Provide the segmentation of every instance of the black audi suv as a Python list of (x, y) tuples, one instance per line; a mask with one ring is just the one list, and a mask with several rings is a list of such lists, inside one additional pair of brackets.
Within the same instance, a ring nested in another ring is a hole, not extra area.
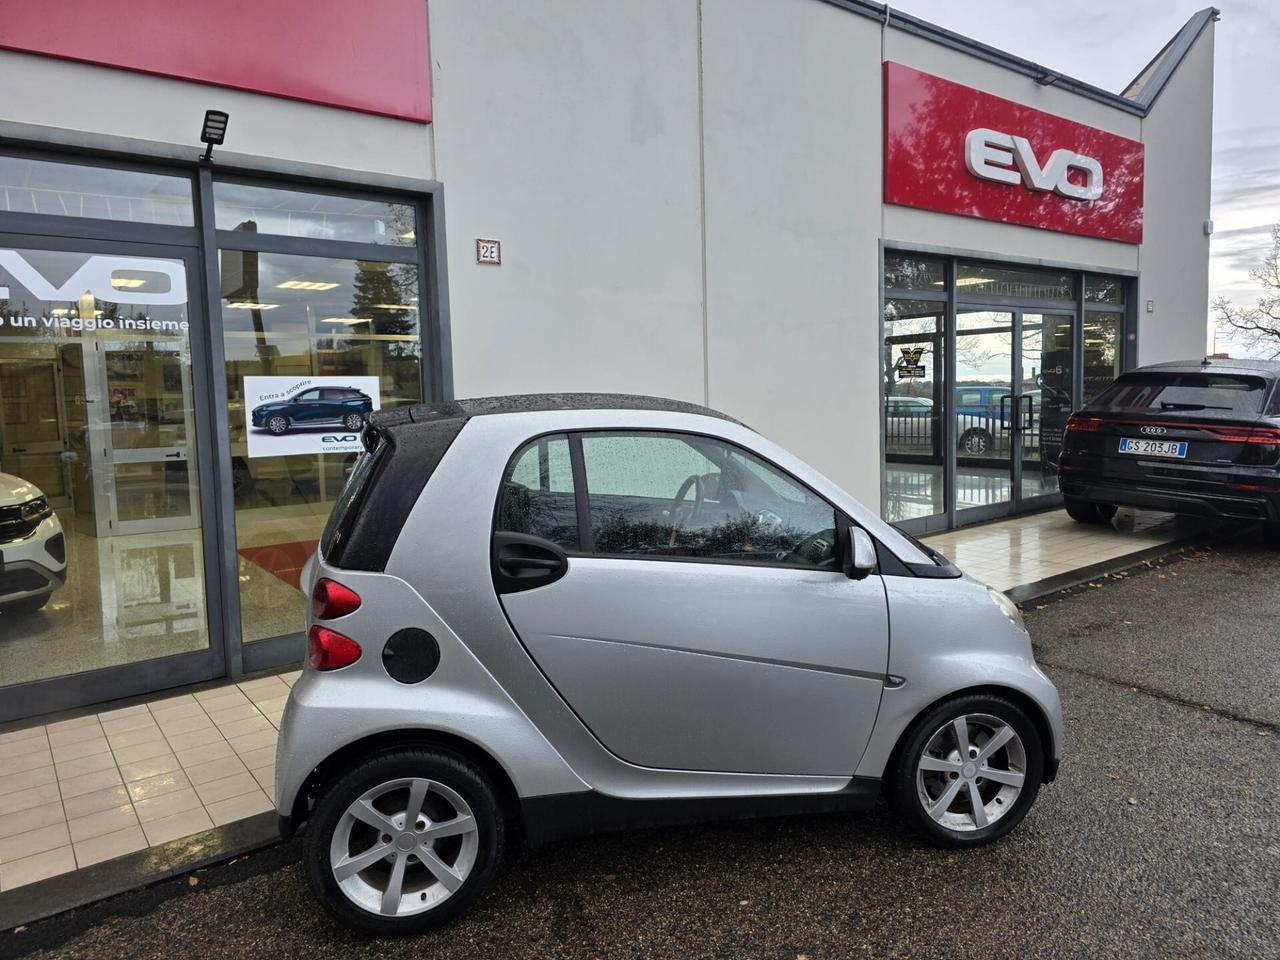
[(1280, 516), (1280, 362), (1210, 359), (1150, 365), (1121, 375), (1107, 389), (1067, 420), (1058, 480), (1068, 514), (1078, 522), (1107, 523), (1121, 505), (1199, 516), (1263, 521), (1274, 535)]

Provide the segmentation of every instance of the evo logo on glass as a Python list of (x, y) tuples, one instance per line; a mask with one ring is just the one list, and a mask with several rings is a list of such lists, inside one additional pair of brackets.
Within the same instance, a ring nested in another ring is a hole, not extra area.
[[(1098, 199), (1102, 195), (1104, 182), (1103, 169), (1098, 160), (1065, 148), (1056, 149), (1049, 156), (1045, 164), (1041, 166), (1029, 141), (1024, 137), (1012, 135), (986, 128), (976, 128), (966, 135), (964, 148), (965, 166), (972, 175), (981, 179), (1013, 185), (1021, 183), (1029, 190), (1040, 192), (1053, 192), (1073, 200), (1090, 201)], [(1071, 179), (1072, 171), (1078, 172), (1081, 182)]]
[[(122, 304), (145, 304), (149, 305), (180, 304), (187, 302), (185, 267), (182, 263), (158, 259), (122, 256), (91, 256), (59, 286), (52, 283), (17, 251), (0, 249), (0, 265), (16, 283), (26, 288), (39, 301), (74, 301), (87, 292), (99, 300)], [(129, 286), (139, 286), (138, 277), (116, 278), (119, 272), (161, 274), (168, 278), (170, 288), (162, 292), (122, 289), (122, 282), (127, 281)]]

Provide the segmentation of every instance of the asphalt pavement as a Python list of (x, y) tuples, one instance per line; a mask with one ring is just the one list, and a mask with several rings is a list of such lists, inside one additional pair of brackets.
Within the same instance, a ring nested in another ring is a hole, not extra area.
[(292, 844), (0, 936), (0, 953), (83, 960), (271, 957), (324, 958), (632, 958), (1051, 958), (1280, 957), (1280, 633), (1280, 552), (1224, 542), (1027, 605), (1026, 615), (1040, 659), (1062, 692), (1067, 726), (1066, 753), (1058, 781), (1044, 788), (1028, 819), (1009, 838), (988, 848), (958, 853), (927, 848), (899, 827), (884, 808), (863, 817), (836, 815), (765, 820), (623, 834), (547, 846), (511, 857), (491, 892), (468, 918), (436, 934), (394, 943), (363, 940), (332, 924), (313, 902)]

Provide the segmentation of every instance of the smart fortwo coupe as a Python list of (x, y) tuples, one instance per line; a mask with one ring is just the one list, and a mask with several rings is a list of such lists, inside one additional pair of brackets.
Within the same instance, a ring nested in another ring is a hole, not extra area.
[(417, 932), (456, 917), (480, 897), (510, 836), (537, 841), (606, 829), (712, 818), (865, 808), (885, 791), (910, 823), (937, 845), (972, 847), (1013, 830), (1058, 767), (1063, 727), (1057, 691), (1036, 665), (1017, 607), (887, 524), (811, 468), (747, 427), (712, 410), (674, 401), (614, 395), (542, 395), (402, 407), (374, 414), (362, 437), (365, 447), (302, 579), (312, 598), (308, 666), (292, 690), (283, 718), (276, 764), (276, 805), (286, 837), (306, 821), (308, 874), (323, 905), (349, 925), (380, 935)]

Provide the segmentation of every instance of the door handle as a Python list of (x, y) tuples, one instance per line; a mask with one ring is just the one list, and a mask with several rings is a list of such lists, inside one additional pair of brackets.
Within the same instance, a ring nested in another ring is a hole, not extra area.
[(181, 451), (176, 451), (169, 454), (163, 455), (167, 458), (181, 458), (183, 454)]
[(492, 569), (495, 585), (500, 593), (516, 592), (550, 584), (564, 576), (569, 566), (568, 557), (557, 544), (536, 536), (506, 532), (499, 532), (494, 534), (492, 552)]
[(1003, 430), (1015, 430), (1016, 428), (1011, 421), (1009, 417), (1009, 405), (1012, 398), (1011, 394), (1001, 395), (999, 403), (1000, 421), (1000, 428)]

